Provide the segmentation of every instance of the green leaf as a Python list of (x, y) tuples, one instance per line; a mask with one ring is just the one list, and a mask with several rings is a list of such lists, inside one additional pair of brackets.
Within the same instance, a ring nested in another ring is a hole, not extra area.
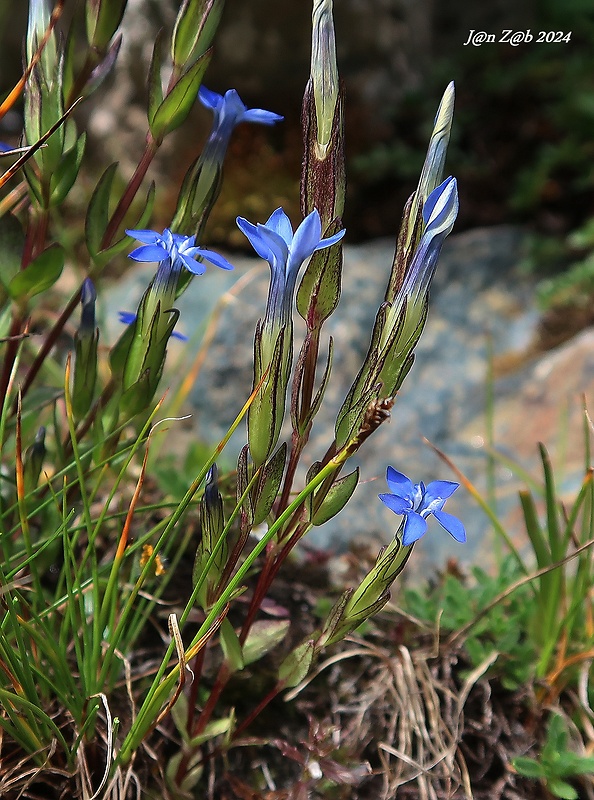
[(347, 503), (357, 487), (359, 478), (359, 468), (357, 467), (354, 471), (334, 482), (320, 505), (316, 509), (316, 499), (314, 494), (313, 505), (315, 509), (311, 519), (312, 525), (317, 526), (322, 525), (341, 511)]
[(185, 767), (185, 772), (180, 784), (177, 780), (177, 773), (185, 753), (181, 750), (177, 752), (171, 757), (167, 763), (165, 771), (165, 775), (168, 788), (179, 797), (188, 797), (192, 796), (193, 790), (202, 777), (204, 770), (204, 759), (201, 750), (199, 749), (190, 752), (192, 753)]
[[(103, 266), (133, 243), (133, 238), (125, 236), (107, 248), (101, 249), (102, 242), (110, 218), (109, 209), (114, 178), (118, 167), (117, 161), (108, 167), (97, 184), (88, 208), (85, 224), (85, 232), (87, 247), (92, 258), (97, 266)], [(130, 223), (129, 228), (144, 228), (150, 219), (155, 199), (155, 185), (153, 181), (149, 188), (141, 215), (136, 223)]]
[(560, 714), (554, 714), (551, 718), (548, 726), (546, 743), (543, 749), (543, 760), (550, 758), (558, 758), (559, 754), (567, 749), (568, 730), (565, 722)]
[(579, 796), (576, 790), (571, 785), (564, 781), (553, 778), (547, 781), (547, 787), (551, 793), (562, 800), (579, 800)]
[(50, 288), (60, 277), (64, 264), (64, 251), (57, 245), (52, 245), (43, 252), (22, 271), (13, 277), (8, 287), (11, 297), (15, 300), (21, 300), (32, 297)]
[(107, 168), (101, 177), (93, 193), (88, 207), (85, 224), (86, 245), (91, 256), (94, 260), (101, 250), (101, 243), (106, 230), (109, 219), (109, 208), (113, 183), (118, 167), (118, 163), (114, 162)]
[[(307, 323), (309, 329), (319, 327), (334, 311), (337, 307), (341, 291), (342, 261), (342, 246), (338, 244), (314, 253), (307, 267), (297, 292), (296, 300), (298, 312)], [(323, 233), (326, 237), (335, 233), (339, 227), (339, 223), (334, 223)]]
[(283, 443), (276, 452), (266, 463), (262, 469), (262, 477), (258, 487), (258, 493), (254, 503), (254, 517), (253, 524), (257, 525), (264, 521), (268, 515), (276, 498), (282, 479), (286, 457), (287, 447), (286, 443)]
[(11, 214), (6, 214), (0, 218), (0, 283), (6, 288), (10, 282), (20, 269), (25, 238), (21, 223)]
[(533, 496), (529, 490), (521, 490), (519, 493), (520, 500), (524, 517), (524, 523), (536, 557), (538, 567), (542, 568), (551, 564), (551, 555), (538, 520), (538, 516)]
[(511, 760), (514, 768), (521, 775), (528, 778), (537, 779), (544, 779), (546, 774), (543, 765), (537, 761), (531, 758), (519, 756)]
[(171, 54), (173, 63), (183, 68), (204, 52), (210, 44), (215, 30), (219, 23), (224, 3), (221, 0), (209, 3), (204, 0), (184, 0), (179, 10), (172, 35)]
[(307, 640), (292, 651), (282, 663), (279, 669), (279, 681), (283, 683), (286, 688), (292, 688), (301, 682), (307, 675), (311, 667), (315, 651), (315, 644), (314, 640)]
[(539, 444), (539, 451), (542, 463), (545, 480), (545, 491), (547, 518), (547, 529), (552, 560), (553, 562), (562, 559), (565, 554), (559, 524), (559, 503), (556, 492), (553, 471), (549, 456), (547, 451), (543, 444)]
[(64, 199), (72, 187), (78, 174), (83, 157), (86, 139), (86, 135), (84, 132), (77, 140), (76, 145), (65, 154), (55, 172), (50, 179), (50, 205), (59, 205)]
[(210, 51), (201, 56), (181, 77), (151, 115), (150, 111), (151, 101), (149, 97), (149, 126), (152, 134), (157, 142), (161, 141), (165, 135), (179, 127), (188, 115), (194, 103), (211, 55)]
[(284, 640), (290, 625), (290, 621), (286, 619), (281, 620), (268, 620), (256, 621), (252, 626), (243, 647), (243, 659), (245, 666), (258, 660)]
[(245, 663), (241, 645), (237, 635), (233, 627), (226, 617), (222, 623), (220, 629), (220, 637), (221, 645), (225, 658), (229, 665), (232, 672), (243, 670)]
[(162, 76), (162, 54), (163, 30), (160, 30), (157, 35), (154, 46), (148, 76), (148, 105), (147, 114), (150, 126), (156, 114), (163, 101)]
[(194, 737), (189, 740), (190, 747), (194, 748), (209, 740), (227, 733), (232, 727), (235, 721), (234, 715), (230, 715), (221, 719), (213, 720), (206, 725), (204, 732)]
[(86, 26), (89, 45), (100, 52), (108, 45), (120, 24), (127, 4), (127, 0), (104, 0), (98, 1), (86, 3)]

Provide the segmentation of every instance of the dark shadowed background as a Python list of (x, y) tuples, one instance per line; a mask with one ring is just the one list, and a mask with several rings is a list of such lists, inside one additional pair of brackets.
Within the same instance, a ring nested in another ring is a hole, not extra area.
[[(347, 89), (346, 134), (348, 165), (348, 198), (345, 219), (351, 242), (394, 233), (404, 201), (414, 187), (438, 101), (447, 82), (454, 78), (457, 88), (456, 117), (447, 169), (459, 179), (461, 208), (456, 229), (510, 222), (529, 222), (539, 234), (560, 237), (581, 226), (594, 213), (594, 12), (588, 0), (535, 0), (519, 3), (514, 0), (469, 4), (460, 0), (444, 3), (427, 0), (335, 0), (339, 68)], [(219, 92), (235, 87), (248, 106), (265, 107), (285, 115), (286, 123), (271, 130), (245, 125), (237, 129), (230, 149), (225, 187), (206, 234), (211, 241), (236, 247), (243, 243), (232, 222), (237, 213), (262, 220), (280, 203), (296, 214), (301, 150), (299, 120), (301, 99), (308, 72), (311, 3), (300, 0), (227, 0), (205, 84)], [(146, 71), (155, 29), (173, 24), (177, 4), (173, 0), (130, 0), (124, 21), (125, 40), (119, 67), (110, 87), (113, 108), (81, 111), (91, 115), (91, 146), (103, 155), (133, 164), (142, 149)], [(168, 223), (180, 178), (199, 149), (210, 124), (210, 115), (198, 105), (177, 137), (166, 146), (157, 167), (161, 173), (159, 211), (163, 224)], [(0, 82), (5, 90), (19, 77), (26, 4), (5, 2), (0, 4), (3, 46), (0, 52)], [(542, 269), (559, 266), (572, 255), (548, 245)], [(530, 31), (534, 40), (516, 45), (498, 41), (505, 31)], [(496, 42), (465, 46), (471, 30), (494, 34)], [(570, 34), (568, 42), (537, 42), (540, 32)], [(20, 122), (14, 117), (8, 123), (16, 133)]]

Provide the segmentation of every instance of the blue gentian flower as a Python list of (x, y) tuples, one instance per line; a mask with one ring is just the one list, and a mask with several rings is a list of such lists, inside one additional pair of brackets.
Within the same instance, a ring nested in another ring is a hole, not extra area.
[(281, 207), (274, 211), (265, 224), (253, 224), (241, 217), (237, 217), (237, 225), (247, 238), (258, 255), (269, 263), (271, 271), (271, 283), (265, 318), (270, 323), (286, 324), (290, 320), (292, 299), (298, 273), (301, 266), (314, 252), (328, 247), (339, 241), (346, 233), (345, 228), (325, 239), (321, 239), (321, 221), (317, 208), (308, 214), (294, 233), (288, 217)]
[(205, 107), (213, 111), (214, 117), (211, 130), (200, 155), (194, 163), (189, 171), (179, 196), (174, 221), (177, 228), (200, 230), (207, 214), (220, 192), (224, 160), (231, 137), (235, 127), (242, 122), (250, 122), (271, 125), (283, 119), (281, 115), (262, 109), (248, 109), (241, 100), (236, 90), (232, 89), (221, 95), (202, 86), (198, 93), (198, 98)]
[(206, 271), (206, 267), (195, 258), (205, 259), (216, 266), (226, 270), (232, 270), (233, 266), (222, 256), (214, 252), (195, 245), (195, 236), (186, 237), (180, 234), (172, 233), (170, 229), (166, 228), (161, 235), (151, 230), (126, 230), (127, 234), (144, 244), (131, 252), (128, 257), (139, 262), (162, 262), (170, 258), (173, 268), (181, 264), (190, 272), (196, 275), (201, 275)]
[[(129, 258), (141, 262), (159, 262), (159, 267), (155, 276), (141, 303), (144, 310), (141, 316), (141, 328), (143, 336), (147, 336), (155, 322), (158, 338), (169, 336), (184, 340), (187, 338), (180, 334), (173, 333), (170, 323), (177, 291), (180, 274), (183, 268), (196, 275), (202, 275), (206, 270), (205, 265), (196, 258), (204, 259), (223, 269), (230, 270), (234, 268), (223, 256), (195, 245), (195, 236), (186, 236), (174, 233), (166, 227), (162, 235), (152, 230), (129, 230), (125, 231), (143, 244), (131, 252)], [(120, 321), (130, 324), (137, 319), (137, 315), (130, 312), (120, 312)], [(154, 312), (158, 308), (157, 320), (153, 320)], [(177, 319), (178, 311), (173, 314)]]
[(235, 89), (229, 89), (224, 96), (201, 86), (197, 97), (203, 105), (213, 111), (214, 115), (213, 126), (203, 152), (203, 158), (211, 158), (215, 161), (222, 163), (230, 138), (235, 127), (242, 122), (250, 122), (271, 125), (285, 118), (280, 115), (260, 108), (248, 109), (242, 101)]
[(379, 499), (396, 514), (406, 516), (402, 540), (402, 545), (411, 545), (425, 534), (427, 529), (426, 517), (433, 515), (441, 525), (457, 541), (461, 543), (466, 542), (466, 534), (463, 524), (454, 516), (447, 513), (442, 510), (446, 501), (460, 485), (450, 481), (433, 481), (426, 488), (423, 482), (415, 484), (406, 476), (390, 466), (387, 469), (386, 479), (391, 493), (379, 494)]

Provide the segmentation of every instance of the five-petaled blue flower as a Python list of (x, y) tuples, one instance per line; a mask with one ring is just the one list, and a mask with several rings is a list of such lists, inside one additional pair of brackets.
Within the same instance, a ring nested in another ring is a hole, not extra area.
[(190, 272), (197, 275), (203, 274), (207, 269), (200, 261), (196, 261), (196, 257), (206, 260), (218, 267), (228, 270), (234, 269), (232, 265), (222, 256), (214, 252), (195, 245), (195, 236), (186, 237), (180, 234), (173, 233), (167, 228), (160, 234), (151, 230), (126, 230), (127, 234), (142, 242), (142, 246), (137, 248), (130, 253), (128, 257), (134, 260), (142, 262), (162, 262), (170, 258), (173, 269), (182, 265)]
[(300, 267), (314, 252), (328, 247), (341, 240), (346, 232), (344, 228), (326, 239), (321, 238), (321, 221), (317, 208), (308, 214), (294, 233), (288, 217), (281, 207), (274, 211), (265, 224), (254, 224), (241, 217), (237, 217), (237, 225), (248, 239), (258, 255), (269, 263), (271, 270), (271, 284), (265, 318), (269, 322), (274, 321), (284, 325), (290, 317), (293, 292)]
[(411, 545), (425, 534), (427, 527), (426, 517), (433, 515), (455, 540), (461, 543), (466, 542), (466, 533), (463, 525), (456, 517), (445, 512), (442, 509), (446, 501), (458, 487), (458, 483), (447, 481), (433, 481), (426, 488), (423, 482), (415, 484), (406, 476), (390, 466), (387, 469), (386, 479), (391, 493), (379, 494), (379, 499), (395, 513), (406, 517), (402, 539), (403, 545)]

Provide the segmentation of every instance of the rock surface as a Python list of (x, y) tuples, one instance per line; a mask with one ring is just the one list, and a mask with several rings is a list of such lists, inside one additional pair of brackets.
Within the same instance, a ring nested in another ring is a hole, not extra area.
[[(497, 447), (537, 475), (537, 441), (556, 446), (562, 418), (566, 408), (566, 451), (570, 456), (562, 489), (574, 491), (581, 472), (581, 393), (594, 392), (594, 331), (589, 330), (554, 351), (531, 358), (539, 316), (533, 301), (533, 281), (522, 277), (518, 268), (523, 238), (522, 231), (508, 226), (454, 234), (446, 243), (433, 285), (428, 323), (416, 351), (416, 362), (398, 397), (390, 422), (378, 429), (352, 464), (361, 467), (361, 483), (345, 510), (309, 535), (308, 541), (314, 546), (339, 550), (356, 538), (387, 541), (399, 520), (377, 500), (377, 493), (385, 491), (384, 474), (389, 463), (415, 480), (456, 479), (448, 468), (423, 441), (424, 436), (445, 452), (481, 491), (485, 490), (487, 456), (485, 407), (488, 341), (493, 352), (495, 365), (516, 365), (514, 370), (494, 379), (495, 400), (494, 439)], [(195, 436), (214, 445), (222, 437), (249, 395), (252, 377), (252, 338), (255, 322), (263, 312), (268, 288), (268, 266), (256, 260), (236, 257), (234, 273), (211, 270), (193, 284), (178, 302), (181, 313), (180, 328), (190, 337), (204, 326), (219, 297), (223, 307), (200, 375), (190, 395), (192, 419), (191, 428), (172, 427), (169, 445), (182, 452)], [(365, 354), (376, 310), (382, 299), (392, 259), (393, 242), (384, 240), (345, 248), (343, 293), (338, 309), (328, 322), (325, 333), (335, 338), (334, 368), (322, 411), (318, 415), (304, 459), (304, 466), (321, 457), (332, 439), (335, 415)], [(432, 520), (429, 534), (418, 547), (414, 565), (420, 570), (426, 562), (440, 566), (451, 556), (468, 563), (492, 564), (495, 545), (486, 517), (463, 487), (448, 502), (447, 509), (465, 521), (469, 543), (461, 548)], [(516, 492), (522, 485), (505, 464), (495, 468), (501, 514), (520, 547), (523, 543)], [(133, 308), (152, 272), (143, 266), (110, 292), (109, 308)], [(226, 452), (230, 464), (245, 441), (245, 426), (241, 424)], [(297, 339), (303, 333), (299, 318), (296, 324)]]

